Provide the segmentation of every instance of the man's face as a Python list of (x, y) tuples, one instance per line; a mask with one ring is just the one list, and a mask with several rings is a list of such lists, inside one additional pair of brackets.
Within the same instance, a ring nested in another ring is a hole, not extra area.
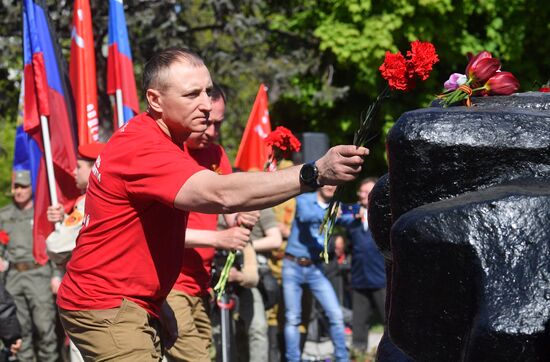
[(368, 197), (370, 193), (375, 185), (375, 183), (373, 182), (368, 182), (362, 185), (361, 185), (357, 192), (358, 200), (361, 205), (365, 207), (369, 206), (368, 205)]
[(335, 252), (336, 256), (340, 256), (345, 254), (345, 241), (343, 237), (341, 236), (336, 236), (335, 241)]
[(209, 116), (206, 130), (203, 132), (194, 132), (187, 138), (186, 143), (190, 149), (204, 149), (208, 147), (213, 143), (218, 141), (220, 128), (224, 118), (225, 108), (225, 104), (222, 98), (212, 101), (212, 109)]
[(88, 180), (90, 175), (91, 170), (93, 166), (93, 162), (91, 161), (78, 159), (77, 162), (77, 167), (75, 171), (75, 180), (77, 188), (81, 190), (85, 190), (88, 184)]
[(207, 122), (212, 105), (209, 93), (212, 88), (212, 83), (208, 69), (203, 65), (199, 66), (195, 66), (182, 61), (177, 61), (170, 66), (162, 76), (164, 86), (162, 90), (158, 90), (159, 95), (158, 100), (159, 111), (162, 112), (162, 118), (164, 122), (169, 128), (171, 133), (178, 135), (194, 132), (203, 132), (207, 127)]
[(326, 185), (320, 188), (319, 188), (318, 192), (322, 199), (326, 202), (330, 201), (330, 200), (334, 195), (336, 188), (336, 186), (330, 185)]
[(32, 197), (32, 188), (29, 184), (29, 186), (25, 186), (18, 184), (14, 184), (12, 189), (13, 199), (14, 203), (19, 207), (24, 207), (27, 203), (31, 201)]

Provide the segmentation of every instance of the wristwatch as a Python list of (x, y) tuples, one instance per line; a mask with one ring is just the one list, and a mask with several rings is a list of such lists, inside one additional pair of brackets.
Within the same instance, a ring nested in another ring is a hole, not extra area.
[(318, 182), (318, 169), (313, 161), (312, 163), (307, 163), (303, 165), (300, 171), (300, 181), (301, 183), (310, 187), (314, 189), (321, 187), (321, 186)]

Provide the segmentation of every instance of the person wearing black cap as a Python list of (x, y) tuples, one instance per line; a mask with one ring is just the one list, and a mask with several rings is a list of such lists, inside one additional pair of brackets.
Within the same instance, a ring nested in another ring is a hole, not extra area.
[(0, 228), (9, 236), (6, 244), (0, 244), (0, 255), (9, 263), (5, 276), (5, 288), (12, 296), (17, 307), (17, 316), (21, 326), (22, 346), (17, 356), (20, 361), (57, 361), (58, 357), (57, 346), (57, 338), (55, 333), (56, 317), (51, 286), (53, 269), (50, 263), (43, 265), (37, 263), (33, 256), (33, 218), (34, 212), (30, 171), (25, 170), (16, 170), (14, 174), (12, 193), (13, 203), (0, 210)]

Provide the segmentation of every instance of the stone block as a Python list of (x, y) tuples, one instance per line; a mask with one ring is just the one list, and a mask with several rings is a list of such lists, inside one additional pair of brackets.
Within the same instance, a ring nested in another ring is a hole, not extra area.
[(390, 229), (393, 221), (392, 220), (390, 205), (389, 184), (389, 175), (387, 174), (380, 177), (369, 195), (368, 218), (369, 228), (378, 247), (386, 259), (391, 259), (390, 236)]
[(547, 181), (529, 180), (512, 182), (467, 193), (450, 199), (423, 205), (404, 213), (394, 224), (391, 230), (391, 243), (393, 258), (392, 282), (390, 295), (389, 334), (396, 345), (417, 361), (550, 361), (550, 185)]
[[(429, 108), (404, 113), (399, 119), (388, 135), (388, 148), (391, 202), (391, 211), (395, 219), (407, 211), (424, 204), (454, 197), (463, 193), (482, 189), (508, 181), (525, 178), (542, 179), (550, 177), (550, 112), (512, 108), (484, 107), (471, 107)], [(500, 97), (489, 97), (495, 99)]]

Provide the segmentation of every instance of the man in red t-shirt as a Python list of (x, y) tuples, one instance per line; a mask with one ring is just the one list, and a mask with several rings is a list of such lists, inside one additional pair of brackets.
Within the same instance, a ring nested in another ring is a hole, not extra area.
[[(167, 298), (167, 302), (174, 313), (177, 324), (178, 337), (173, 346), (166, 350), (167, 360), (206, 362), (211, 360), (209, 350), (212, 338), (211, 323), (209, 315), (211, 272), (211, 264), (214, 258), (216, 248), (242, 250), (249, 239), (251, 233), (249, 229), (238, 226), (245, 218), (252, 222), (257, 218), (250, 213), (224, 214), (227, 223), (234, 226), (225, 230), (217, 231), (218, 215), (190, 212), (187, 225), (186, 236), (186, 243), (181, 270), (177, 280)], [(215, 143), (218, 139), (220, 127), (224, 119), (225, 107), (225, 97), (221, 88), (215, 84), (211, 93), (212, 105), (207, 129), (202, 133), (192, 133), (185, 143), (185, 150), (198, 164), (219, 174), (228, 174), (232, 172), (231, 164), (222, 146)]]
[(258, 172), (220, 175), (197, 164), (183, 149), (183, 144), (192, 132), (204, 132), (208, 125), (212, 105), (210, 94), (212, 83), (209, 72), (201, 58), (189, 50), (172, 48), (157, 53), (146, 64), (143, 71), (143, 90), (148, 102), (147, 112), (136, 116), (113, 135), (94, 165), (87, 192), (84, 222), (64, 278), (59, 289), (57, 301), (63, 326), (86, 360), (157, 360), (161, 357), (159, 322), (161, 307), (178, 276), (182, 261), (188, 212), (225, 213), (263, 209), (277, 204), (300, 193), (314, 190), (320, 184), (340, 184), (355, 179), (369, 150), (350, 145), (333, 147), (315, 162), (270, 173)]

